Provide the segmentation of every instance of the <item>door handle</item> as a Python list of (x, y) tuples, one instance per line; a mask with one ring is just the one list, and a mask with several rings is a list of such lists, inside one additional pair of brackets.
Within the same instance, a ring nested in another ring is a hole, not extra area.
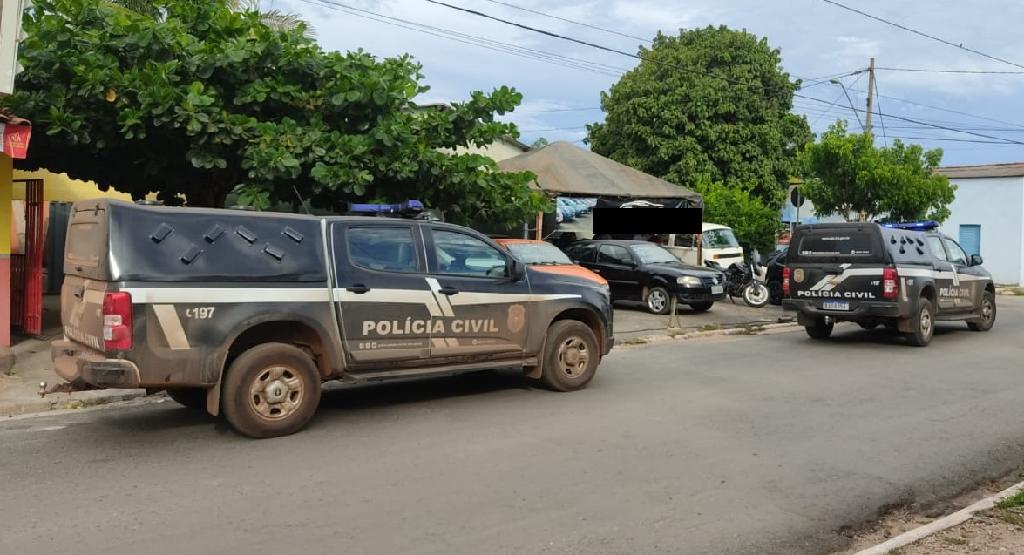
[(352, 292), (356, 294), (363, 294), (369, 291), (370, 288), (362, 284), (354, 284), (354, 285), (347, 287), (346, 290)]
[(601, 273), (601, 270), (596, 268), (591, 270), (594, 271), (592, 272), (599, 274)]
[(450, 296), (460, 293), (458, 289), (454, 287), (443, 287), (438, 290), (439, 293)]

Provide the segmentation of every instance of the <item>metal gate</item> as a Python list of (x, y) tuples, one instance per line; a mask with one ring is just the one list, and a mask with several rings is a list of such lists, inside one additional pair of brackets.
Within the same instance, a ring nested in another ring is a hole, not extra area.
[(11, 303), (12, 325), (21, 328), (26, 334), (40, 335), (42, 331), (43, 255), (44, 243), (43, 180), (14, 180), (25, 185), (25, 247), (23, 255), (12, 255)]

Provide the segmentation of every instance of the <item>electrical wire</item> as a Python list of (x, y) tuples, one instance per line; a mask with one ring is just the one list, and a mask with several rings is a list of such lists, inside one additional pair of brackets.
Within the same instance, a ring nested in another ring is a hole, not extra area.
[(887, 67), (875, 67), (876, 71), (909, 72), (940, 73), (967, 74), (1015, 75), (1024, 75), (1024, 71), (1016, 71), (1008, 70), (1004, 71), (996, 70), (976, 70), (954, 69), (909, 68)]
[(501, 5), (525, 12), (531, 13), (537, 15), (596, 30), (626, 38), (635, 39), (649, 44), (653, 42), (649, 39), (629, 34), (591, 24), (586, 23), (524, 7), (515, 5), (511, 3), (498, 0), (483, 0), (494, 4)]
[(906, 26), (868, 13), (856, 8), (851, 7), (834, 0), (821, 0), (824, 2), (840, 8), (883, 23), (937, 42), (999, 62), (1024, 69), (1024, 65), (1002, 58), (988, 54), (972, 48), (966, 47), (961, 43), (956, 43)]
[[(818, 115), (815, 119), (810, 125), (812, 127), (823, 117), (831, 112), (835, 105), (842, 97), (847, 95), (845, 87), (843, 93), (837, 96), (822, 113)], [(863, 77), (864, 73), (860, 73), (857, 79), (851, 83), (851, 87), (854, 85)], [(859, 122), (859, 116), (858, 119)]]
[(875, 107), (879, 114), (879, 120), (881, 124), (882, 130), (883, 144), (887, 144), (886, 129), (885, 119), (880, 104), (881, 96), (878, 89), (878, 80), (876, 75), (873, 81), (875, 97)]

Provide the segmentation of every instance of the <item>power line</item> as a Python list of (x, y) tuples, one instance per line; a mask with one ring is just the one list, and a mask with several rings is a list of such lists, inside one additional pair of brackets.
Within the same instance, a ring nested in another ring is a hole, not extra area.
[(556, 109), (534, 110), (524, 110), (518, 112), (520, 113), (548, 113), (571, 112), (590, 111), (601, 110), (601, 107), (587, 107), (583, 108), (572, 108)]
[(945, 137), (926, 137), (904, 136), (894, 136), (890, 137), (894, 139), (910, 140), (946, 141), (966, 143), (987, 144), (1014, 145), (1014, 143), (1005, 141), (977, 140), (979, 139), (965, 139)]
[(876, 70), (898, 72), (913, 72), (936, 73), (971, 74), (1013, 75), (1024, 75), (1024, 71), (1016, 71), (1008, 70), (1004, 71), (996, 70), (976, 70), (954, 69), (909, 68), (887, 67), (876, 67)]
[[(1024, 125), (988, 117), (931, 105), (899, 97), (889, 96), (885, 96), (886, 99), (907, 104), (931, 109), (943, 112), (945, 112), (993, 122), (1024, 129)], [(866, 91), (855, 89), (850, 89), (855, 91), (864, 93)]]
[(520, 130), (521, 133), (537, 133), (546, 132), (561, 131), (582, 130), (588, 127), (584, 125), (585, 126), (564, 127), (556, 128), (540, 129)]
[(868, 13), (833, 0), (821, 0), (824, 2), (840, 8), (903, 30), (940, 43), (996, 61), (1024, 69), (1024, 65), (1019, 64), (1006, 59), (990, 55), (975, 49), (963, 46), (963, 43), (956, 43), (906, 26)]
[(569, 23), (615, 35), (626, 38), (636, 39), (649, 44), (653, 41), (649, 39), (629, 34), (591, 24), (570, 19), (519, 6), (506, 2), (498, 0), (484, 0), (491, 3), (506, 6), (518, 10)]
[[(874, 92), (876, 97), (875, 104), (879, 114), (879, 118), (882, 128), (883, 144), (887, 144), (886, 129), (885, 119), (882, 114), (882, 110), (880, 104), (881, 97), (878, 88), (878, 81), (877, 77), (873, 75)], [(872, 57), (872, 66), (874, 66), (874, 60)]]

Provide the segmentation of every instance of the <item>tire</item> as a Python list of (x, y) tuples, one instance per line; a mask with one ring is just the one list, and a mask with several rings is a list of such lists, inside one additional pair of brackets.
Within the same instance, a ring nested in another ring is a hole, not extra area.
[(831, 322), (826, 324), (823, 320), (818, 320), (812, 325), (805, 326), (806, 333), (813, 339), (820, 340), (828, 339), (831, 335), (834, 328), (834, 323)]
[(170, 389), (166, 390), (167, 395), (173, 400), (179, 404), (190, 409), (199, 410), (206, 410), (207, 406), (207, 390), (202, 388), (181, 388), (177, 389)]
[(910, 323), (912, 331), (904, 334), (908, 343), (913, 346), (923, 347), (929, 344), (934, 334), (934, 325), (935, 327), (934, 312), (931, 302), (924, 297), (919, 300), (918, 308)]
[(689, 305), (692, 310), (697, 313), (703, 313), (709, 311), (712, 307), (714, 303), (712, 302), (702, 302), (698, 303), (690, 303)]
[(669, 314), (671, 307), (671, 298), (670, 294), (666, 288), (662, 286), (655, 286), (648, 290), (646, 301), (646, 305), (649, 311), (654, 314), (662, 315)]
[(232, 362), (222, 383), (222, 409), (228, 422), (241, 434), (255, 438), (265, 438), (282, 436), (294, 433), (305, 427), (317, 409), (321, 394), (321, 381), (316, 366), (306, 353), (291, 345), (280, 343), (265, 343), (247, 350)]
[(997, 315), (995, 297), (991, 291), (985, 291), (982, 298), (980, 310), (982, 315), (977, 319), (966, 322), (970, 330), (977, 331), (989, 331), (993, 326)]
[(542, 363), (543, 367), (540, 381), (543, 386), (555, 391), (566, 392), (580, 389), (586, 386), (594, 376), (601, 357), (597, 339), (589, 326), (574, 320), (561, 320), (553, 323), (548, 329), (546, 346)]
[(768, 303), (770, 294), (767, 287), (762, 283), (758, 281), (754, 281), (747, 286), (743, 292), (743, 298), (745, 303), (752, 308), (762, 308)]

